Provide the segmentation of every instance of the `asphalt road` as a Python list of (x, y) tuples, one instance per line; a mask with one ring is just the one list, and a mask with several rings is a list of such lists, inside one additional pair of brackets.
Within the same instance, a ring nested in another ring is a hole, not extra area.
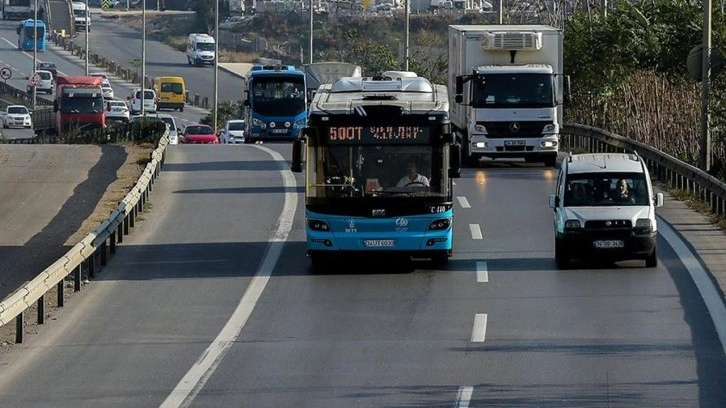
[(274, 162), (265, 147), (277, 150), (289, 161), (290, 145), (180, 146), (171, 150), (152, 197), (153, 210), (124, 243), (99, 278), (38, 335), (0, 359), (0, 406), (108, 407), (117, 406), (181, 406), (186, 397), (193, 397), (193, 406), (292, 407), (461, 407), (508, 406), (603, 407), (726, 406), (726, 361), (709, 315), (678, 257), (663, 239), (659, 240), (660, 267), (648, 270), (636, 262), (595, 269), (557, 270), (553, 260), (552, 214), (546, 203), (556, 177), (555, 170), (535, 166), (501, 165), (479, 170), (466, 170), (456, 186), (455, 257), (446, 270), (429, 270), (427, 264), (401, 265), (341, 263), (333, 273), (313, 273), (304, 254), (304, 215), (300, 176), (277, 171), (284, 163)]
[[(26, 79), (33, 67), (33, 52), (20, 52), (15, 45), (17, 38), (15, 30), (16, 21), (0, 21), (0, 66), (6, 66), (11, 68), (13, 74), (8, 84), (19, 89), (25, 89), (27, 83)], [(51, 45), (45, 51), (38, 53), (38, 62), (52, 62), (56, 64), (60, 75), (85, 75), (84, 61)], [(184, 112), (176, 112), (164, 111), (176, 117), (182, 126), (192, 122), (197, 122), (204, 116), (205, 111), (195, 107), (188, 106)], [(112, 76), (111, 81), (116, 97), (124, 99), (131, 94), (133, 88), (137, 86)], [(88, 68), (90, 72), (105, 72), (92, 65)], [(40, 95), (51, 100), (52, 96)], [(111, 49), (117, 45), (110, 45)]]

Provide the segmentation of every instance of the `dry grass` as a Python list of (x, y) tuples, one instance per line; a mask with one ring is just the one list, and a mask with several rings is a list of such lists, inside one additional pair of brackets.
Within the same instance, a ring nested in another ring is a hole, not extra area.
[(245, 52), (232, 51), (230, 50), (224, 49), (220, 51), (219, 62), (234, 63), (250, 63), (255, 61), (259, 57), (259, 53)]
[(711, 223), (722, 230), (726, 231), (726, 217), (720, 216), (713, 214), (709, 204), (699, 197), (699, 196), (684, 190), (671, 188), (664, 184), (658, 186), (663, 190), (667, 191), (674, 199), (684, 202), (688, 207), (700, 213), (708, 216)]

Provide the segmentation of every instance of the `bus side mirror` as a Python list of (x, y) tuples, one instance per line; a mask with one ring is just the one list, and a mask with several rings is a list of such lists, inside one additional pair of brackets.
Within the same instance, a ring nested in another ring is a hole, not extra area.
[(293, 141), (292, 149), (293, 148), (292, 154), (291, 171), (298, 173), (302, 172), (302, 168), (303, 166), (302, 162), (303, 150), (303, 138), (298, 138)]
[(454, 144), (450, 146), (450, 159), (449, 178), (460, 178), (461, 174), (461, 165), (462, 153), (460, 144)]
[(250, 105), (249, 100), (249, 90), (246, 90), (244, 91), (245, 97), (243, 104), (246, 108), (247, 107)]

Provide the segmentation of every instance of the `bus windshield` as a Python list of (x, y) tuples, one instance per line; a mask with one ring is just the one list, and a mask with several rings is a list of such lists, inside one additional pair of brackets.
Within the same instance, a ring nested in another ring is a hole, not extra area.
[(448, 193), (448, 172), (442, 170), (449, 166), (444, 161), (444, 157), (448, 156), (448, 147), (443, 145), (349, 145), (327, 146), (323, 145), (309, 150), (308, 162), (310, 167), (308, 173), (308, 185), (315, 187), (308, 189), (308, 196), (319, 198), (341, 198), (350, 199), (360, 197), (369, 197), (376, 200), (385, 197), (446, 197)]
[(553, 88), (553, 76), (549, 74), (491, 74), (478, 76), (473, 79), (473, 108), (543, 108), (556, 106)]
[(276, 76), (260, 77), (255, 78), (251, 88), (252, 108), (254, 112), (267, 116), (294, 116), (306, 111), (304, 87), (304, 78), (301, 76), (286, 76), (274, 75)]
[(102, 113), (104, 105), (102, 97), (86, 96), (77, 96), (71, 97), (64, 95), (61, 97), (60, 110), (63, 113)]

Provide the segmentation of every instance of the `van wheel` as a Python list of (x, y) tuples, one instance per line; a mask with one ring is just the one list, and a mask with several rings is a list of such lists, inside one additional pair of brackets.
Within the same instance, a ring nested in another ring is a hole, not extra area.
[(651, 254), (646, 258), (645, 262), (645, 266), (648, 268), (654, 268), (658, 266), (658, 262), (657, 253), (656, 249), (654, 248)]
[(560, 242), (556, 240), (555, 247), (555, 260), (556, 264), (559, 269), (568, 269), (570, 265), (569, 255), (563, 246)]

